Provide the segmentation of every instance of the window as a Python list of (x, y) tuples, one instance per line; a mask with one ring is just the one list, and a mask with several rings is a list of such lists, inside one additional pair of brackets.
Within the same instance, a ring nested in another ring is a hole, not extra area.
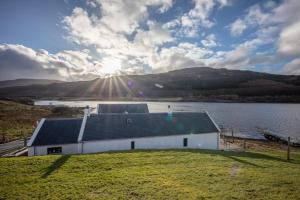
[(183, 146), (186, 147), (188, 146), (188, 138), (184, 138), (183, 141)]
[(135, 142), (133, 141), (131, 141), (131, 148), (132, 150), (135, 149)]
[(52, 148), (47, 148), (47, 154), (61, 154), (62, 152), (62, 147), (50, 147)]
[(128, 125), (133, 123), (132, 119), (131, 118), (127, 118), (126, 121), (127, 126)]

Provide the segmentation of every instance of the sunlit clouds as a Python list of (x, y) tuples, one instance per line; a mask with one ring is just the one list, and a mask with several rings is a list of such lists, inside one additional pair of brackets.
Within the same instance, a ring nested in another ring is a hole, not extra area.
[[(272, 1), (273, 0), (247, 2), (244, 7), (238, 1), (228, 0), (193, 0), (189, 1), (151, 0), (134, 1), (130, 0), (88, 0), (79, 4), (72, 2), (66, 2), (65, 5), (70, 11), (60, 14), (60, 20), (56, 25), (62, 30), (61, 36), (72, 48), (56, 51), (52, 51), (47, 48), (38, 49), (21, 44), (0, 43), (0, 79), (29, 78), (42, 78), (66, 80), (89, 80), (102, 77), (110, 77), (116, 75), (158, 73), (190, 67), (207, 67), (262, 71), (274, 73), (299, 74), (299, 67), (300, 46), (299, 42), (300, 28), (300, 1), (296, 0)], [(128, 87), (127, 82), (121, 79), (108, 79), (106, 83), (94, 83), (98, 85), (109, 84), (113, 86), (118, 83), (119, 87)], [(118, 88), (110, 93), (117, 93)]]

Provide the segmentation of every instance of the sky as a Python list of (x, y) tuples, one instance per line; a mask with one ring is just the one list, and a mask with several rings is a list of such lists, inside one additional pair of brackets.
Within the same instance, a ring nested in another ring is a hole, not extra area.
[(192, 67), (206, 67), (256, 71), (277, 74), (300, 75), (300, 0), (294, 0), (158, 0), (28, 0), (24, 1), (14, 0), (0, 0), (0, 80), (7, 80), (25, 78), (57, 79), (67, 81), (86, 80), (113, 75), (158, 73)]

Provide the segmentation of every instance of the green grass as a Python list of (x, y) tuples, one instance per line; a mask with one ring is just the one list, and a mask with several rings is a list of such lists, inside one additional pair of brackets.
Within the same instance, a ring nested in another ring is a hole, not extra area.
[(200, 150), (170, 150), (166, 151), (135, 151), (106, 153), (85, 155), (29, 157), (9, 158), (0, 158), (0, 199), (110, 199), (286, 199), (300, 199), (300, 152), (292, 154), (293, 159), (289, 163), (285, 159), (285, 152), (271, 151), (266, 153), (258, 152), (252, 152), (244, 153)]

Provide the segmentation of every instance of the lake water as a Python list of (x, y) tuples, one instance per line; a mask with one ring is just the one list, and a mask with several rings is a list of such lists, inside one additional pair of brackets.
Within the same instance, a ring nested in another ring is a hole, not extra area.
[[(280, 104), (258, 103), (217, 103), (195, 102), (142, 102), (148, 104), (149, 110), (151, 112), (168, 112), (168, 105), (170, 105), (173, 112), (196, 112), (207, 111), (213, 118), (220, 127), (232, 129), (234, 130), (234, 135), (242, 137), (261, 138), (262, 136), (258, 133), (260, 129), (267, 130), (283, 137), (290, 136), (293, 141), (300, 142), (300, 104)], [(96, 101), (36, 101), (34, 105), (55, 105), (77, 107), (82, 107), (89, 105), (95, 111), (98, 103), (140, 103), (138, 102), (118, 102)]]

